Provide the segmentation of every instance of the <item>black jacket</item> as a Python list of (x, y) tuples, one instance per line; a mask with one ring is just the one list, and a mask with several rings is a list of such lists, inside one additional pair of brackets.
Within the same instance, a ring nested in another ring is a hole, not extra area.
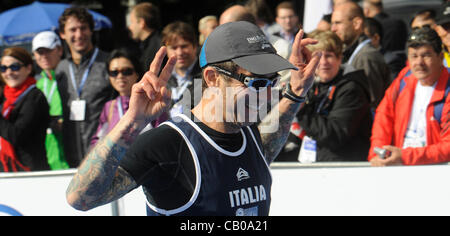
[(161, 36), (159, 32), (155, 31), (143, 41), (139, 43), (139, 60), (141, 64), (143, 71), (147, 71), (149, 68), (151, 62), (153, 61), (154, 57), (160, 48), (161, 46)]
[[(6, 120), (0, 115), (0, 136), (10, 142), (16, 153), (19, 162), (33, 171), (44, 170), (49, 170), (50, 168), (47, 162), (45, 144), (46, 130), (50, 120), (48, 103), (43, 93), (35, 87), (22, 99), (21, 99), (11, 112), (9, 120)], [(5, 101), (3, 93), (0, 96), (0, 104), (3, 105)], [(0, 165), (0, 172), (4, 171), (2, 165)]]
[[(342, 69), (335, 78), (330, 83), (315, 83), (307, 95), (307, 102), (297, 115), (300, 126), (305, 130), (307, 135), (317, 141), (317, 154), (316, 158), (318, 162), (329, 161), (364, 161), (366, 159), (370, 145), (370, 141), (372, 122), (372, 115), (370, 109), (370, 104), (367, 80), (362, 70), (360, 70), (343, 75)], [(334, 94), (331, 97), (328, 91), (331, 86), (335, 86)]]
[[(58, 88), (61, 98), (63, 109), (63, 129), (64, 151), (66, 159), (70, 167), (77, 168), (85, 156), (88, 152), (91, 138), (95, 133), (97, 129), (100, 115), (104, 105), (108, 101), (112, 99), (114, 89), (112, 87), (107, 73), (108, 69), (106, 64), (109, 54), (100, 50), (90, 70), (79, 98), (73, 86), (71, 80), (71, 74), (69, 68), (74, 61), (70, 58), (62, 60), (55, 71)], [(70, 120), (71, 106), (73, 101), (78, 99), (86, 101), (85, 114), (85, 120), (81, 121), (74, 121)], [(78, 87), (87, 68), (94, 51), (94, 50), (83, 56), (81, 62), (78, 66), (74, 66), (75, 81)]]
[(389, 51), (402, 51), (405, 49), (406, 43), (408, 36), (408, 26), (400, 19), (393, 17), (383, 12), (380, 13), (373, 17), (381, 23), (383, 30), (382, 49), (383, 53)]

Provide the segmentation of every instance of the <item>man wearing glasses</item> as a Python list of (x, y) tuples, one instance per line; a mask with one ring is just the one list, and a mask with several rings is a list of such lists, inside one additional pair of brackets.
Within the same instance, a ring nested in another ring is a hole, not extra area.
[[(80, 210), (88, 210), (119, 198), (142, 184), (147, 200), (147, 211), (149, 215), (268, 215), (270, 206), (271, 178), (268, 166), (282, 148), (287, 137), (292, 120), (303, 102), (306, 94), (313, 81), (313, 75), (322, 53), (311, 54), (304, 46), (318, 42), (310, 39), (302, 39), (303, 31), (299, 32), (294, 43), (290, 62), (280, 57), (268, 42), (264, 34), (256, 25), (246, 22), (232, 22), (217, 27), (208, 38), (200, 52), (200, 63), (205, 89), (199, 103), (192, 111), (194, 119), (182, 115), (136, 138), (145, 123), (157, 117), (170, 103), (170, 92), (164, 87), (176, 62), (176, 57), (170, 57), (158, 78), (158, 73), (165, 55), (164, 46), (157, 54), (149, 70), (138, 84), (133, 87), (129, 110), (115, 128), (92, 150), (83, 163), (69, 186), (66, 194), (69, 204)], [(246, 117), (242, 118), (236, 113), (257, 113), (265, 103), (264, 99), (258, 99), (253, 103), (241, 98), (251, 93), (258, 93), (270, 90), (277, 72), (292, 68), (290, 83), (284, 92), (284, 96), (265, 118), (258, 127)], [(259, 132), (258, 128), (270, 122), (277, 127), (269, 132)]]
[(276, 21), (281, 27), (281, 31), (278, 32), (273, 35), (275, 35), (281, 37), (285, 39), (291, 44), (292, 44), (295, 38), (296, 33), (298, 32), (301, 27), (301, 26), (298, 15), (295, 11), (295, 8), (292, 2), (287, 1), (283, 2), (282, 2), (277, 6), (276, 11)]

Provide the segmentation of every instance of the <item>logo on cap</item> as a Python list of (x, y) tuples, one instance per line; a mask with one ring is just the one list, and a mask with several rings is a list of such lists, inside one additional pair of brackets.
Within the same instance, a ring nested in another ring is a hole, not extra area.
[(247, 41), (251, 44), (262, 42), (267, 43), (265, 42), (269, 42), (268, 41), (265, 36), (259, 35), (255, 35), (257, 36), (247, 38)]
[(257, 35), (253, 37), (248, 37), (247, 40), (249, 44), (262, 43), (261, 49), (271, 48), (271, 44), (270, 43), (267, 39), (265, 35)]

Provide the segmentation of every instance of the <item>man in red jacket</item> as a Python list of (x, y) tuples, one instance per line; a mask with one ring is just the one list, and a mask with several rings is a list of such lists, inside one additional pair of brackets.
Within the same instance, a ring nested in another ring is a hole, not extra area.
[[(450, 109), (450, 99), (447, 95), (450, 89), (449, 73), (442, 63), (443, 59), (442, 45), (441, 40), (435, 31), (427, 27), (413, 30), (407, 42), (408, 58), (410, 66), (405, 68), (387, 90), (383, 99), (376, 111), (371, 140), (371, 147), (368, 158), (373, 166), (433, 164), (450, 161)], [(374, 152), (374, 148), (381, 148), (387, 151), (385, 157)]]

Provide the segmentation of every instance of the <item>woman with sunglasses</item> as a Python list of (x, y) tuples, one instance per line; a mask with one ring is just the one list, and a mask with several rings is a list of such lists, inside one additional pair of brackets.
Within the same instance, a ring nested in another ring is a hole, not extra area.
[(48, 170), (49, 168), (47, 161), (45, 146), (45, 140), (46, 132), (49, 121), (49, 107), (46, 99), (44, 95), (35, 85), (32, 56), (25, 49), (17, 47), (12, 47), (4, 50), (1, 60), (0, 70), (2, 78), (6, 84), (2, 94), (0, 96), (0, 143), (1, 147), (0, 152), (0, 172)]
[[(131, 53), (127, 50), (123, 49), (117, 49), (111, 53), (110, 57), (107, 62), (107, 65), (110, 82), (114, 89), (120, 95), (116, 98), (106, 103), (100, 116), (98, 128), (96, 133), (91, 139), (91, 148), (104, 136), (111, 131), (128, 109), (132, 86), (143, 76), (143, 72), (139, 63), (139, 60)], [(167, 115), (163, 114), (161, 117), (151, 123), (147, 128), (155, 127), (167, 119)]]

